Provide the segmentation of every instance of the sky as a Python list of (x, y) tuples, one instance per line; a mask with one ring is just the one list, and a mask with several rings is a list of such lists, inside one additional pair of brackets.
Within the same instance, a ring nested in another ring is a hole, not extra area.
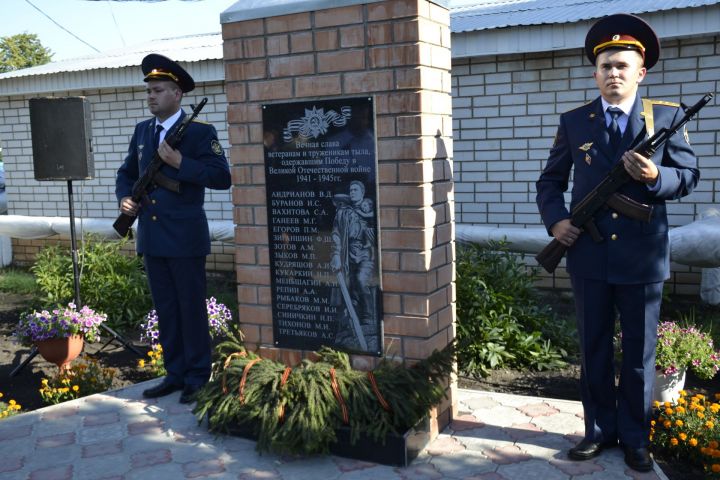
[(24, 33), (37, 34), (43, 46), (53, 51), (53, 61), (82, 57), (146, 42), (150, 40), (194, 34), (221, 32), (220, 14), (238, 0), (198, 0), (192, 1), (170, 0), (151, 2), (129, 1), (55, 0), (1, 0), (0, 37)]
[[(149, 1), (41, 0), (0, 0), (0, 38), (23, 33), (37, 34), (43, 46), (53, 51), (53, 61), (82, 57), (142, 43), (155, 39), (168, 38), (192, 34), (221, 32), (220, 14), (239, 0), (203, 0), (183, 1), (179, 0)], [(451, 0), (450, 6), (459, 6), (470, 3), (479, 3), (478, 0)], [(486, 4), (498, 0), (485, 0)]]

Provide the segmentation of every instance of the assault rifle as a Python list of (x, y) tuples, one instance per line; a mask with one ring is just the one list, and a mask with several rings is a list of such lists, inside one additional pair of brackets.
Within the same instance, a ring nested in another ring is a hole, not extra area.
[[(633, 219), (649, 222), (652, 214), (652, 206), (639, 203), (616, 191), (633, 178), (625, 170), (623, 162), (618, 162), (601, 182), (576, 205), (571, 214), (571, 224), (591, 234), (594, 241), (598, 243), (604, 241), (594, 223), (594, 215), (599, 211), (607, 206)], [(713, 98), (713, 93), (708, 93), (699, 101), (691, 107), (681, 104), (685, 114), (678, 122), (669, 129), (664, 127), (632, 150), (649, 159), (670, 137), (676, 133)], [(568, 247), (560, 243), (557, 239), (553, 239), (535, 258), (542, 267), (549, 273), (553, 272), (564, 255)], [(644, 137), (646, 132), (644, 127), (638, 138)]]
[[(131, 198), (134, 202), (139, 203), (143, 201), (150, 192), (154, 185), (158, 185), (177, 193), (180, 193), (180, 182), (169, 178), (160, 172), (161, 167), (165, 164), (157, 151), (152, 160), (144, 172), (133, 185)], [(178, 145), (185, 133), (186, 128), (197, 116), (208, 101), (206, 96), (196, 107), (192, 106), (193, 110), (191, 114), (186, 116), (178, 127), (166, 135), (165, 140), (170, 147), (174, 148)], [(131, 227), (138, 217), (121, 213), (113, 224), (113, 227), (118, 234), (123, 237), (128, 235)]]

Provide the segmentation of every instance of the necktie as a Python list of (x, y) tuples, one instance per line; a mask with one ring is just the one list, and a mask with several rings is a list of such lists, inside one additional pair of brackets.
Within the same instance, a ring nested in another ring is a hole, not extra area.
[(157, 150), (158, 146), (159, 148), (160, 138), (160, 134), (163, 129), (163, 125), (157, 125), (156, 127), (156, 131), (154, 137), (154, 144)]
[(615, 150), (619, 147), (621, 140), (622, 135), (617, 121), (618, 117), (623, 114), (622, 110), (617, 107), (610, 106), (607, 110), (611, 117), (611, 121), (608, 127), (609, 137), (610, 143)]

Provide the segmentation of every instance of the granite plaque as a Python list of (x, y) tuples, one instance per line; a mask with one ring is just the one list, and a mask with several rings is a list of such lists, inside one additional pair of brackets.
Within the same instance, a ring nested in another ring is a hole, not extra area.
[(276, 347), (311, 350), (325, 346), (349, 352), (381, 355), (383, 350), (381, 281), (377, 191), (377, 164), (373, 98), (361, 97), (263, 105), (263, 133), (265, 164), (274, 339)]

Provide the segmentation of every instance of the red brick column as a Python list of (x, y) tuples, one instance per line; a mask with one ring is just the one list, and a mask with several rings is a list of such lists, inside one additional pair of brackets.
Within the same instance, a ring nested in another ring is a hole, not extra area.
[[(224, 52), (233, 184), (234, 219), (236, 226), (236, 268), (238, 283), (239, 317), (247, 346), (292, 365), (310, 352), (279, 350), (273, 346), (270, 276), (261, 116), (261, 104), (334, 96), (374, 95), (376, 100), (380, 227), (381, 233), (385, 352), (410, 364), (447, 345), (455, 336), (454, 202), (453, 197), (449, 10), (426, 0), (390, 0), (223, 24)], [(455, 381), (449, 381), (450, 399), (439, 407), (438, 422), (441, 429), (450, 419), (454, 405)], [(372, 368), (376, 360), (371, 357), (353, 356), (355, 368)]]

